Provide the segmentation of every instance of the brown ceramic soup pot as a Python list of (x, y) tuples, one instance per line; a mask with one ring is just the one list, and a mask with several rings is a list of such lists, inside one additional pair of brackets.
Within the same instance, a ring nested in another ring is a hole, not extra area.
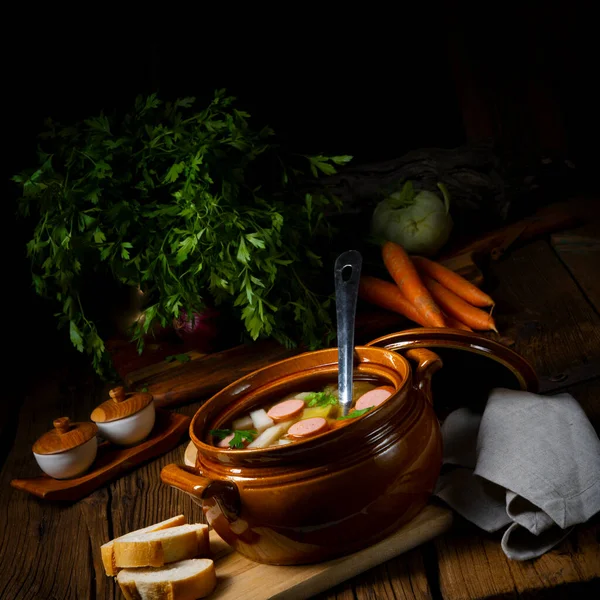
[(432, 492), (441, 467), (442, 445), (438, 421), (431, 406), (430, 379), (442, 365), (438, 356), (425, 348), (406, 352), (414, 367), (400, 354), (376, 347), (356, 347), (354, 379), (376, 379), (397, 390), (388, 400), (372, 411), (342, 427), (303, 441), (260, 449), (231, 450), (218, 448), (206, 442), (209, 430), (222, 427), (254, 407), (272, 402), (290, 393), (318, 389), (337, 380), (337, 349), (330, 349), (306, 353), (274, 364), (245, 376), (216, 394), (197, 411), (190, 426), (190, 435), (198, 450), (195, 468), (167, 465), (160, 474), (163, 481), (186, 492), (202, 506), (208, 522), (225, 541), (246, 557), (256, 562), (283, 565), (317, 562), (354, 551), (375, 543), (412, 518), (423, 508)]

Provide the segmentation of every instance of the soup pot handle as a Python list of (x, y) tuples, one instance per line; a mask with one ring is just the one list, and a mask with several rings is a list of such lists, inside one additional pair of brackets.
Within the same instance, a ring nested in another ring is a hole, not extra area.
[(438, 371), (443, 366), (443, 362), (439, 356), (430, 350), (423, 348), (416, 348), (406, 351), (405, 356), (410, 360), (417, 363), (417, 365), (414, 376), (414, 386), (421, 391), (431, 405), (432, 403), (431, 380), (434, 373)]
[(218, 502), (224, 515), (231, 520), (236, 518), (240, 511), (240, 498), (237, 486), (232, 482), (224, 480), (211, 480), (196, 473), (193, 468), (174, 464), (168, 464), (161, 470), (161, 478), (163, 482), (176, 488), (188, 494), (203, 504), (207, 501), (211, 503)]
[(169, 464), (164, 467), (161, 472), (161, 478), (163, 482), (184, 492), (194, 497), (199, 500), (202, 500), (204, 492), (212, 482), (208, 479), (199, 475), (190, 468), (174, 464)]

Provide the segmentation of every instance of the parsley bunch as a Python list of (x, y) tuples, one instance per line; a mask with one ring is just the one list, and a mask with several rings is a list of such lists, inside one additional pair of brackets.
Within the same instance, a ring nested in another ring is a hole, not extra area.
[(143, 316), (133, 326), (132, 334), (141, 352), (144, 336), (158, 320), (164, 327), (184, 309), (189, 314), (202, 311), (209, 301), (230, 307), (251, 338), (272, 337), (289, 347), (301, 342), (314, 349), (332, 340), (331, 297), (318, 294), (312, 282), (320, 278), (321, 257), (315, 252), (319, 241), (332, 234), (326, 216), (339, 207), (339, 201), (317, 185), (318, 174), (334, 174), (351, 156), (285, 156), (274, 142), (271, 128), (252, 129), (247, 113), (234, 108), (234, 99), (220, 89), (208, 106), (198, 111), (193, 97), (164, 103), (154, 94), (138, 98), (132, 111), (122, 117), (101, 115), (67, 127), (48, 119), (38, 166), (12, 177), (22, 190), (19, 206), (22, 215), (31, 215), (38, 221), (27, 249), (32, 262), (32, 279), (37, 292), (58, 302), (60, 324), (68, 327), (71, 340), (78, 350), (89, 354), (98, 373), (109, 363), (103, 340), (80, 295), (82, 281), (94, 273), (108, 274), (120, 283), (140, 288), (148, 301)]

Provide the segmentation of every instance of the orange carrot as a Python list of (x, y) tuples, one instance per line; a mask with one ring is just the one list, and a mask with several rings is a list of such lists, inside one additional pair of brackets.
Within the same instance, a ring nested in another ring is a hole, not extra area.
[(436, 281), (430, 278), (425, 276), (423, 280), (425, 285), (435, 300), (448, 315), (457, 319), (463, 323), (476, 330), (490, 330), (497, 331), (493, 318), (486, 312), (469, 304), (453, 292), (446, 288)]
[[(359, 287), (359, 296), (364, 300), (379, 307), (396, 312), (423, 326), (428, 326), (424, 319), (416, 309), (404, 296), (400, 291), (397, 285), (374, 277), (362, 275)], [(471, 331), (472, 329), (455, 318), (444, 315), (447, 327)]]
[(411, 258), (419, 273), (426, 275), (436, 280), (445, 287), (470, 304), (477, 307), (485, 307), (495, 305), (492, 298), (458, 274), (438, 263), (422, 257), (415, 256)]
[(443, 314), (422, 282), (410, 258), (401, 245), (388, 241), (382, 247), (383, 260), (388, 271), (407, 300), (412, 303), (424, 319), (428, 326), (437, 327), (445, 327)]
[(362, 275), (359, 286), (359, 297), (382, 308), (401, 314), (413, 321), (424, 326), (428, 326), (427, 322), (418, 311), (415, 306), (406, 299), (398, 287), (393, 283), (369, 276)]
[(446, 322), (447, 327), (451, 328), (464, 330), (469, 331), (473, 331), (473, 329), (460, 321), (459, 320), (444, 314), (444, 318)]

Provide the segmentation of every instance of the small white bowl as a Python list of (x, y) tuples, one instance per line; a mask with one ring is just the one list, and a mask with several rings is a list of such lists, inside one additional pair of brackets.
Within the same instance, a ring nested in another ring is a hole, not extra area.
[(98, 428), (94, 423), (86, 422), (72, 423), (68, 417), (60, 417), (53, 421), (54, 428), (40, 437), (33, 446), (32, 450), (37, 463), (46, 474), (55, 479), (70, 479), (81, 475), (90, 468), (96, 457), (98, 444), (97, 437)]
[(108, 391), (110, 398), (94, 409), (90, 418), (97, 425), (101, 437), (116, 445), (123, 446), (132, 446), (144, 440), (151, 432), (155, 423), (155, 410), (153, 396), (146, 392), (134, 392), (126, 393), (123, 387), (119, 386)]
[(126, 446), (130, 446), (139, 443), (149, 435), (155, 423), (155, 410), (154, 401), (151, 401), (146, 407), (131, 415), (117, 420), (96, 423), (98, 427), (100, 436), (117, 445)]
[(33, 453), (36, 460), (41, 469), (49, 476), (56, 479), (68, 479), (77, 477), (86, 472), (95, 460), (97, 452), (97, 437), (95, 436), (83, 444), (74, 448), (54, 454), (41, 454)]

